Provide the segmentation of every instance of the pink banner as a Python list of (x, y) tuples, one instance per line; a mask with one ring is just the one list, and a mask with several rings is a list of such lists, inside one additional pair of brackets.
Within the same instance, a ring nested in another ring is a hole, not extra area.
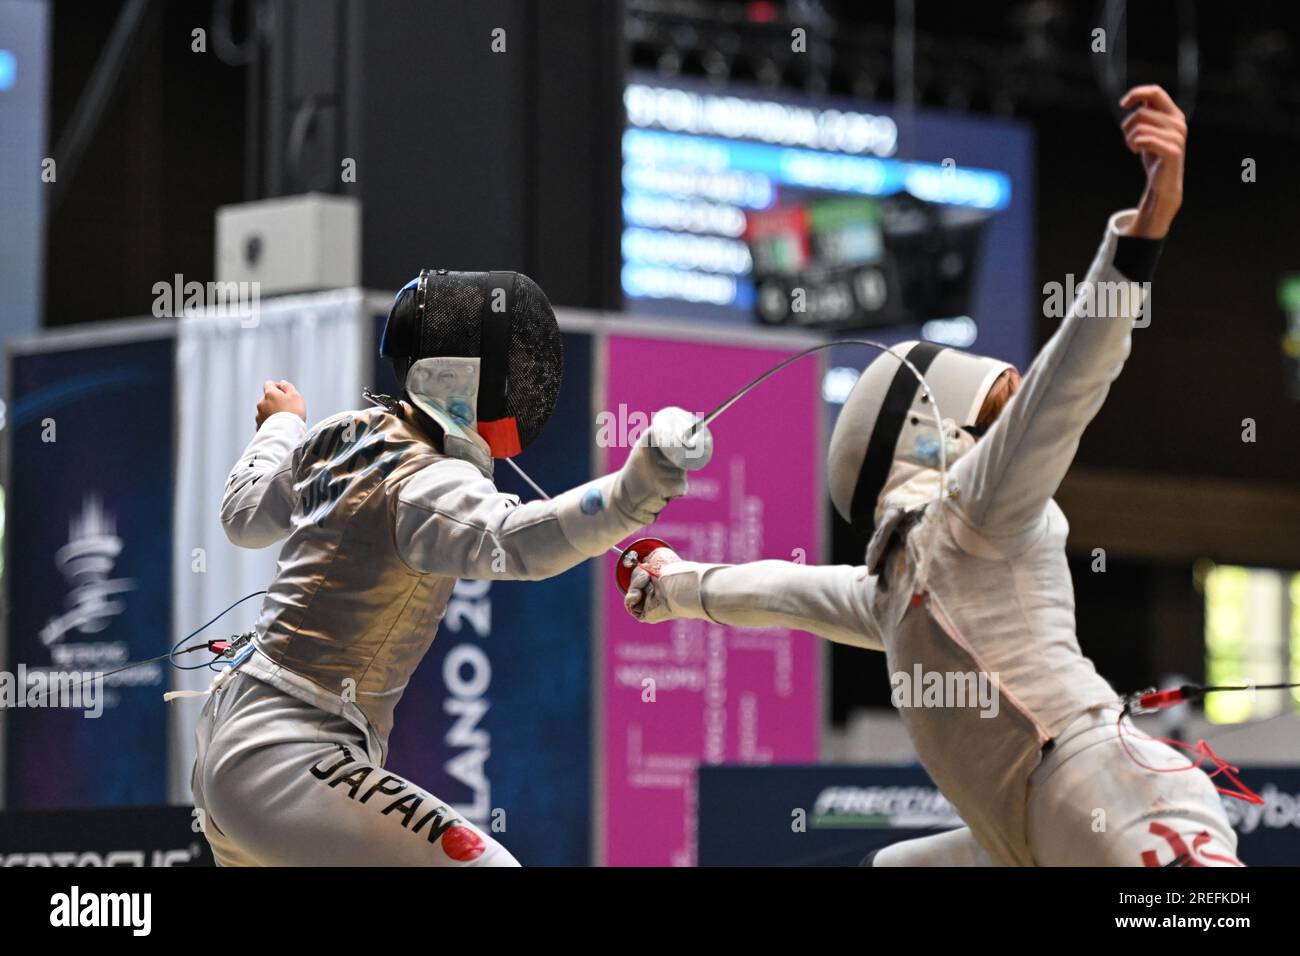
[[(807, 762), (819, 759), (821, 641), (783, 628), (737, 629), (694, 620), (645, 625), (632, 620), (622, 607), (611, 560), (605, 611), (603, 699), (605, 862), (609, 865), (694, 865), (696, 858), (695, 768), (700, 764)], [(644, 534), (667, 540), (684, 559), (732, 564), (766, 558), (817, 562), (821, 553), (821, 449), (818, 442), (819, 364), (812, 356), (777, 374), (735, 405), (714, 424), (715, 452), (709, 467), (691, 474), (689, 496), (674, 502)], [(676, 405), (701, 414), (791, 353), (775, 349), (611, 336), (608, 342), (607, 398), (598, 425), (611, 468), (623, 463), (629, 442), (660, 406)]]

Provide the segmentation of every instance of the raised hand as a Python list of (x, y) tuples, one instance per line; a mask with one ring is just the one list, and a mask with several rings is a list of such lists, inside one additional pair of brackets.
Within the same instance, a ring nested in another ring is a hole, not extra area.
[(1138, 213), (1127, 233), (1143, 238), (1160, 239), (1165, 236), (1182, 203), (1184, 167), (1188, 129), (1185, 116), (1165, 91), (1158, 84), (1133, 87), (1120, 101), (1121, 108), (1133, 110), (1121, 124), (1129, 151), (1140, 155), (1147, 178), (1146, 186), (1138, 206)]

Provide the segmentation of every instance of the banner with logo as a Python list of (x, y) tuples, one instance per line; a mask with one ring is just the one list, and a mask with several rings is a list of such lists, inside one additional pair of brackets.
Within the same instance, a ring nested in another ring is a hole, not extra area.
[(1238, 776), (1264, 801), (1261, 806), (1225, 796), (1224, 805), (1229, 821), (1239, 836), (1238, 856), (1249, 866), (1300, 866), (1300, 767), (1281, 767), (1255, 766), (1243, 768)]
[[(856, 866), (870, 852), (900, 841), (962, 826), (960, 818), (920, 766), (839, 765), (835, 766), (701, 767), (699, 774), (699, 863), (706, 866)], [(1300, 866), (1300, 767), (1242, 767), (1240, 778), (1266, 802), (1257, 806), (1226, 795), (1222, 800), (1229, 820), (1239, 835), (1238, 857), (1249, 866)]]
[[(524, 865), (586, 865), (590, 858), (592, 584), (594, 569), (589, 561), (551, 579), (537, 582), (459, 581), (432, 648), (416, 672), (396, 712), (389, 765), (444, 800), (495, 837)], [(518, 462), (545, 491), (556, 494), (591, 477), (591, 339), (584, 335), (564, 335), (564, 378), (556, 411), (540, 438), (519, 456)], [(496, 462), (495, 480), (499, 488), (529, 501), (537, 497), (504, 462)], [(395, 388), (389, 368), (378, 368), (375, 380)]]
[(101, 679), (94, 676), (169, 650), (173, 451), (173, 340), (168, 337), (116, 345), (16, 355), (12, 358), (5, 563), (9, 601), (6, 651), (0, 685), (6, 743), (6, 806), (17, 809), (161, 804), (166, 800), (167, 725), (165, 712), (166, 664), (158, 663)]
[[(760, 764), (815, 760), (819, 756), (821, 640), (782, 628), (734, 629), (699, 621), (641, 625), (625, 614), (609, 563), (603, 580), (605, 637), (601, 695), (603, 726), (603, 861), (610, 865), (694, 865), (696, 858), (695, 767), (731, 762)], [(715, 452), (709, 466), (691, 474), (689, 496), (675, 501), (646, 533), (669, 542), (683, 558), (709, 562), (743, 562), (767, 558), (817, 562), (822, 549), (819, 362), (810, 357), (769, 380), (714, 422)], [(790, 354), (779, 349), (611, 335), (608, 344), (605, 402), (597, 422), (597, 442), (606, 447), (609, 467), (619, 467), (654, 410), (673, 404), (701, 414)]]
[(194, 809), (183, 806), (161, 806), (47, 811), (0, 811), (0, 867), (187, 867), (215, 865), (211, 850), (204, 836), (195, 830)]

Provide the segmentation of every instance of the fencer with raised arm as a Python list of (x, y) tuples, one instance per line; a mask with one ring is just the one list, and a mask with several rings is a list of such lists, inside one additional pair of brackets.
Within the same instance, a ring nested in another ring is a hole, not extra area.
[[(919, 342), (894, 347), (926, 376), (928, 392), (894, 355), (880, 355), (866, 368), (839, 416), (829, 450), (830, 495), (838, 511), (869, 539), (863, 566), (811, 567), (773, 560), (738, 566), (696, 564), (659, 552), (634, 573), (625, 603), (644, 622), (691, 616), (739, 626), (783, 625), (884, 652), (891, 676), (935, 675), (944, 688), (995, 688), (997, 707), (987, 707), (979, 694), (906, 699), (897, 707), (922, 763), (969, 829), (886, 848), (875, 862), (1030, 865), (1236, 865), (1236, 840), (1211, 779), (1171, 748), (1120, 725), (1119, 696), (1083, 654), (1076, 635), (1072, 584), (1065, 554), (1068, 523), (1052, 497), (1130, 352), (1134, 323), (1147, 317), (1147, 289), (1164, 236), (1180, 204), (1186, 124), (1180, 111), (1159, 87), (1137, 87), (1124, 98), (1126, 144), (1143, 159), (1148, 184), (1138, 208), (1113, 215), (1067, 314), (1022, 379), (1005, 363)], [(947, 496), (941, 500), (936, 446), (943, 441), (948, 453)], [(935, 400), (945, 420), (941, 436), (928, 423)]]

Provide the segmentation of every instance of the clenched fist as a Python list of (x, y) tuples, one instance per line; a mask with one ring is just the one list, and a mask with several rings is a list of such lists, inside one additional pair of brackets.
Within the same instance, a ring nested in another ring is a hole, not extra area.
[(256, 406), (255, 428), (259, 429), (268, 417), (278, 412), (291, 412), (306, 421), (305, 401), (292, 383), (284, 380), (277, 382), (268, 380), (264, 384), (264, 395)]

